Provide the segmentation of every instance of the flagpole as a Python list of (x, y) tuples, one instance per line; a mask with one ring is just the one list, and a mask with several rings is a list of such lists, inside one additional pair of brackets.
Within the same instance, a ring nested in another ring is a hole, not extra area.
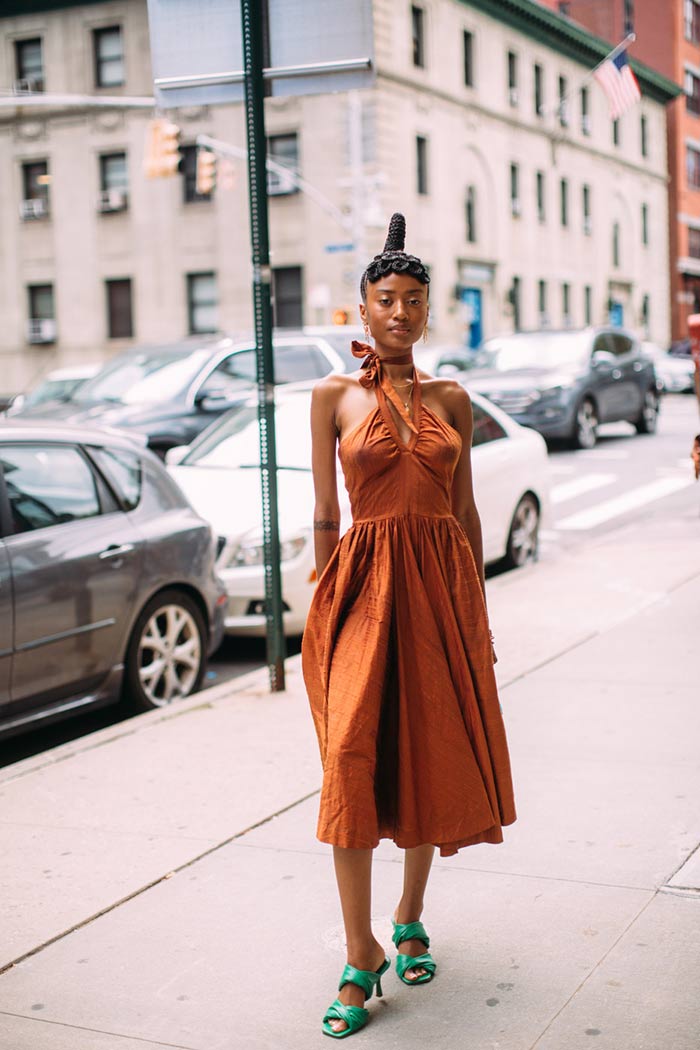
[(556, 105), (547, 108), (547, 112), (552, 113), (556, 113), (561, 111), (562, 107), (580, 91), (581, 87), (588, 83), (594, 76), (597, 71), (608, 61), (612, 60), (630, 45), (636, 41), (636, 34), (631, 32), (607, 54), (577, 83), (576, 88), (571, 90), (559, 100)]

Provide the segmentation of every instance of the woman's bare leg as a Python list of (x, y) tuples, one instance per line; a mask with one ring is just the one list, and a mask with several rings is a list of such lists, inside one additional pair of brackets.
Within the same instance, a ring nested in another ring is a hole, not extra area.
[[(371, 932), (371, 886), (372, 850), (334, 847), (333, 852), (336, 877), (340, 898), (346, 937), (348, 963), (361, 970), (375, 971), (384, 963), (385, 951)], [(364, 992), (356, 985), (348, 984), (338, 994), (338, 998), (347, 1005), (364, 1006)], [(337, 1032), (347, 1028), (345, 1022), (338, 1020), (329, 1022)]]
[[(405, 850), (403, 893), (395, 914), (395, 922), (402, 924), (419, 921), (423, 911), (425, 891), (434, 855), (434, 846), (428, 844)], [(422, 941), (412, 939), (400, 942), (399, 949), (401, 954), (417, 957), (427, 949)], [(406, 970), (405, 977), (411, 980), (423, 975), (426, 971), (420, 968)]]

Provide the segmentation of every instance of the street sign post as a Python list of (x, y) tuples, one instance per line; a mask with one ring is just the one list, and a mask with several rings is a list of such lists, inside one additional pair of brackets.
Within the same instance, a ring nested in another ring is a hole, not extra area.
[(372, 0), (264, 0), (148, 0), (155, 99), (159, 108), (245, 101), (247, 138), (253, 278), (253, 306), (256, 340), (265, 580), (265, 607), (267, 623), (267, 657), (271, 691), (284, 691), (284, 643), (277, 495), (274, 388), (266, 167), (266, 142), (263, 105), (266, 81), (272, 95), (311, 94), (369, 86), (373, 78)]

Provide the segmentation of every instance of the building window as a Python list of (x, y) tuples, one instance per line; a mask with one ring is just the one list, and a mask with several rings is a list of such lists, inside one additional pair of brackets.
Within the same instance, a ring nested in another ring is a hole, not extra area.
[(686, 69), (684, 80), (684, 85), (686, 100), (686, 111), (694, 115), (700, 115), (700, 78), (690, 71)]
[(422, 136), (416, 136), (416, 167), (417, 193), (420, 195), (428, 195), (428, 190), (427, 150), (427, 139)]
[(620, 121), (618, 117), (612, 121), (612, 137), (613, 145), (618, 146), (620, 145), (621, 138), (620, 131)]
[(511, 211), (512, 217), (519, 217), (521, 213), (521, 209), (519, 183), (519, 169), (517, 164), (513, 163), (510, 166), (510, 191)]
[(564, 282), (561, 287), (562, 293), (562, 316), (564, 327), (571, 327), (570, 296), (570, 285), (568, 282)]
[(93, 30), (93, 37), (95, 74), (95, 83), (97, 87), (112, 87), (122, 85), (125, 79), (122, 34), (119, 26)]
[(685, 38), (694, 43), (700, 42), (700, 4), (695, 0), (684, 0), (684, 18)]
[(424, 13), (423, 9), (414, 5), (411, 8), (412, 38), (413, 62), (414, 66), (421, 68), (425, 67), (424, 28)]
[(695, 189), (700, 189), (700, 151), (691, 146), (687, 146), (686, 153), (686, 163), (687, 181), (689, 186)]
[(521, 280), (519, 276), (514, 276), (512, 279), (510, 298), (513, 311), (513, 321), (514, 329), (517, 333), (521, 328)]
[(534, 68), (534, 108), (536, 116), (544, 116), (543, 80), (543, 69), (541, 65), (535, 63)]
[(536, 174), (536, 200), (538, 221), (543, 224), (546, 220), (545, 187), (545, 174), (539, 170)]
[(547, 286), (545, 280), (538, 280), (538, 304), (539, 322), (542, 327), (546, 327), (548, 323), (547, 310)]
[(624, 34), (626, 35), (634, 32), (634, 0), (624, 0)]
[(466, 199), (466, 240), (470, 243), (475, 243), (477, 239), (476, 210), (476, 190), (474, 186), (469, 186), (467, 190)]
[(650, 298), (649, 294), (644, 294), (642, 299), (641, 318), (642, 326), (646, 337), (648, 340), (650, 333)]
[(568, 108), (568, 85), (567, 80), (564, 76), (559, 76), (558, 81), (558, 93), (559, 99), (558, 108), (560, 127), (567, 127), (569, 123)]
[(272, 269), (274, 320), (275, 326), (281, 328), (299, 328), (303, 326), (302, 294), (302, 267), (285, 267)]
[(43, 218), (49, 215), (49, 196), (50, 178), (47, 161), (37, 161), (22, 164), (22, 200), (20, 204), (20, 216), (24, 220)]
[(508, 74), (508, 88), (509, 104), (514, 107), (518, 105), (518, 61), (517, 56), (514, 52), (509, 51), (507, 56)]
[(649, 243), (648, 213), (648, 205), (646, 204), (642, 204), (641, 211), (642, 239), (642, 244), (647, 247)]
[(463, 51), (464, 73), (464, 85), (470, 87), (474, 85), (473, 48), (473, 33), (464, 29), (463, 34)]
[(612, 255), (613, 267), (619, 268), (620, 264), (620, 226), (618, 222), (614, 222), (613, 226)]
[(568, 189), (568, 180), (563, 178), (560, 181), (560, 218), (562, 227), (567, 227), (569, 223)]
[(194, 334), (216, 332), (218, 328), (218, 301), (216, 281), (216, 275), (212, 272), (187, 274), (187, 293), (189, 333)]
[(132, 292), (131, 279), (109, 279), (105, 281), (106, 293), (108, 326), (108, 338), (112, 339), (125, 338), (131, 338), (133, 334), (132, 307)]
[(56, 331), (53, 284), (28, 285), (28, 306), (29, 310), (28, 331), (28, 342), (33, 343), (53, 343), (56, 338)]
[(584, 287), (584, 324), (589, 327), (592, 323), (592, 288), (589, 284)]
[(582, 188), (583, 233), (588, 236), (592, 234), (591, 203), (590, 185), (584, 184)]
[(642, 114), (640, 118), (640, 138), (641, 154), (644, 158), (648, 156), (648, 128), (646, 116)]
[(32, 38), (24, 40), (19, 40), (15, 42), (16, 89), (20, 91), (37, 92), (44, 92), (44, 76), (41, 38)]
[(99, 157), (100, 173), (100, 188), (103, 192), (111, 190), (128, 190), (127, 160), (126, 153), (122, 153), (104, 154)]
[(700, 228), (688, 228), (688, 255), (692, 258), (700, 259)]
[[(297, 132), (278, 135), (269, 136), (267, 140), (267, 151), (269, 159), (298, 175), (299, 171), (299, 160), (298, 139)], [(285, 174), (273, 171), (267, 171), (267, 184), (268, 194), (272, 196), (278, 196), (294, 194), (298, 192), (298, 187), (295, 181)]]
[(581, 122), (581, 131), (583, 135), (590, 136), (591, 132), (589, 97), (589, 89), (583, 86), (580, 90)]

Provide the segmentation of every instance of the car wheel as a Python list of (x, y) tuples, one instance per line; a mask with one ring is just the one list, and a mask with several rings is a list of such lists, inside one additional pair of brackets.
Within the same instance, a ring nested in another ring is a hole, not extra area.
[(584, 398), (577, 409), (574, 430), (572, 437), (572, 444), (575, 449), (594, 449), (597, 439), (598, 418), (596, 408), (591, 398)]
[(652, 434), (656, 432), (660, 405), (660, 400), (656, 391), (648, 389), (645, 394), (642, 409), (639, 417), (635, 422), (635, 427), (638, 433), (645, 434)]
[(539, 506), (533, 494), (528, 493), (522, 496), (515, 510), (509, 532), (504, 563), (506, 567), (514, 568), (522, 566), (529, 561), (535, 560), (538, 550), (538, 543), (540, 516)]
[(127, 703), (140, 710), (149, 710), (162, 707), (195, 693), (200, 687), (206, 667), (206, 626), (201, 612), (189, 595), (171, 588), (153, 597), (142, 610), (136, 622), (128, 647), (125, 665), (125, 688)]

